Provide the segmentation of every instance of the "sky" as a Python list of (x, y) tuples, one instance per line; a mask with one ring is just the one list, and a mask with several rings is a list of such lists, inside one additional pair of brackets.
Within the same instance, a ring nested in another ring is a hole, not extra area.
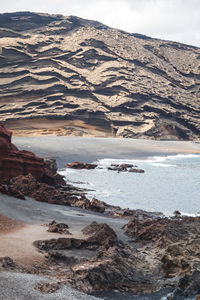
[(7, 0), (0, 4), (0, 12), (30, 11), (35, 12), (39, 12), (68, 15), (72, 15), (101, 22), (109, 26), (127, 31), (133, 33), (138, 33), (161, 39), (176, 41), (200, 47), (200, 0)]

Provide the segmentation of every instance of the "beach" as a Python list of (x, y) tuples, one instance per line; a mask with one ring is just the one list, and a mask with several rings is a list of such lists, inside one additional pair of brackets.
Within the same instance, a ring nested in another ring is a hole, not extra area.
[[(93, 197), (106, 202), (112, 205), (118, 205), (124, 208), (141, 209), (156, 212), (162, 212), (167, 215), (172, 215), (175, 210), (179, 210), (185, 214), (196, 214), (200, 212), (199, 197), (200, 189), (198, 180), (200, 171), (200, 143), (177, 141), (158, 141), (134, 139), (100, 138), (62, 137), (43, 137), (39, 136), (30, 138), (14, 137), (14, 142), (18, 145), (20, 149), (26, 149), (32, 151), (42, 157), (52, 157), (56, 159), (59, 169), (60, 174), (70, 183), (79, 187), (91, 190), (88, 194), (91, 200)], [(144, 174), (134, 174), (123, 172), (120, 173), (107, 171), (107, 168), (112, 164), (122, 164), (124, 163), (136, 165), (141, 169), (144, 169)], [(80, 161), (90, 163), (94, 162), (98, 164), (98, 168), (94, 170), (80, 170), (66, 169), (66, 164), (73, 161)]]
[(129, 159), (145, 159), (151, 156), (156, 156), (180, 154), (200, 154), (200, 143), (197, 143), (189, 141), (158, 141), (139, 139), (104, 138), (87, 137), (59, 136), (47, 136), (21, 137), (13, 136), (13, 142), (21, 149), (25, 149), (33, 152), (42, 157), (52, 157), (56, 159), (59, 168), (65, 167), (66, 163), (73, 161), (81, 161), (90, 163), (96, 160), (106, 158)]
[[(2, 215), (7, 217), (2, 217), (2, 224), (7, 224), (6, 231), (0, 233), (3, 244), (0, 251), (0, 257), (9, 256), (18, 264), (23, 267), (31, 269), (36, 265), (45, 263), (45, 257), (44, 253), (39, 252), (33, 244), (35, 240), (55, 239), (59, 234), (53, 233), (49, 233), (44, 225), (54, 220), (65, 223), (69, 226), (69, 230), (72, 236), (63, 235), (64, 238), (71, 238), (80, 239), (85, 238), (81, 230), (93, 222), (108, 224), (113, 229), (121, 243), (125, 244), (132, 247), (133, 245), (123, 228), (129, 221), (129, 218), (121, 218), (79, 208), (45, 203), (46, 202), (39, 202), (27, 197), (25, 201), (1, 194), (0, 195), (0, 211)], [(58, 164), (60, 174), (65, 171), (66, 163), (73, 161), (93, 162), (96, 161), (105, 163), (105, 159), (118, 160), (136, 160), (140, 162), (148, 162), (149, 158), (183, 155), (200, 155), (200, 144), (191, 142), (160, 141), (115, 139), (111, 138), (91, 138), (69, 137), (43, 136), (36, 137), (14, 137), (13, 141), (19, 148), (34, 152), (39, 156), (44, 157), (55, 158)], [(12, 299), (19, 300), (18, 290), (21, 289), (25, 300), (27, 296), (26, 288), (29, 292), (29, 299), (38, 299), (38, 294), (41, 299), (60, 299), (69, 299), (76, 300), (81, 299), (88, 300), (96, 298), (75, 291), (65, 284), (54, 294), (42, 294), (35, 290), (34, 287), (37, 281), (47, 281), (46, 277), (23, 274), (16, 272), (4, 271), (0, 273), (3, 292), (2, 300), (8, 300)], [(172, 290), (168, 287), (164, 288), (158, 293), (146, 294), (136, 297), (136, 294), (131, 293), (121, 293), (120, 291), (108, 293), (96, 293), (95, 296), (105, 299), (132, 299), (134, 294), (134, 299), (159, 299)], [(81, 250), (75, 249), (65, 251), (67, 255), (73, 255), (77, 259), (90, 259), (88, 250)], [(142, 211), (138, 214), (138, 218), (144, 221), (146, 217), (153, 221), (152, 217)], [(154, 266), (157, 262), (157, 251), (150, 259), (150, 265)], [(151, 251), (148, 247), (143, 249), (145, 254), (141, 255), (152, 255)], [(69, 172), (69, 180), (79, 179), (76, 175)], [(87, 177), (89, 173), (95, 171), (81, 171), (77, 170), (80, 174), (84, 173)], [(141, 174), (128, 174), (132, 176), (144, 176)], [(113, 176), (126, 176), (126, 174), (117, 174)], [(137, 209), (141, 208), (139, 203)], [(147, 205), (145, 210), (149, 211)], [(141, 257), (137, 263), (140, 264)], [(160, 253), (164, 253), (162, 249)], [(160, 210), (162, 213), (162, 206)]]

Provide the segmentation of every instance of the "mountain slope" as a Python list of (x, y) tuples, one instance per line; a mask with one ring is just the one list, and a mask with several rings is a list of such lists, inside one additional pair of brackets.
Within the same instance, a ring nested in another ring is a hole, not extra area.
[(89, 133), (133, 137), (195, 140), (200, 138), (200, 49), (179, 43), (154, 39), (138, 34), (132, 34), (108, 27), (98, 22), (86, 20), (71, 16), (52, 15), (23, 12), (21, 13), (0, 14), (0, 117), (9, 128), (16, 129), (43, 129), (43, 133), (48, 133), (54, 130), (61, 134), (85, 134)]

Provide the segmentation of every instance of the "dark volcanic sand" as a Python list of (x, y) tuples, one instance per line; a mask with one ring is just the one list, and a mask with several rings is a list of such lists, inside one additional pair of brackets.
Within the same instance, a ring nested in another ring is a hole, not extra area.
[(92, 162), (98, 159), (106, 158), (137, 159), (144, 159), (150, 156), (159, 155), (165, 155), (183, 153), (193, 153), (200, 154), (200, 144), (191, 142), (163, 141), (157, 141), (137, 139), (102, 138), (88, 138), (65, 136), (38, 136), (34, 137), (13, 137), (13, 142), (21, 149), (25, 149), (33, 152), (42, 157), (54, 157), (57, 161), (59, 168), (64, 168), (67, 162), (76, 161)]

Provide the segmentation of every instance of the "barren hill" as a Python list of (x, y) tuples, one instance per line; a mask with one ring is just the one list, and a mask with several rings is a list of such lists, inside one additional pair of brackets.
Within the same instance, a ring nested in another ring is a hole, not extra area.
[(46, 133), (56, 132), (60, 134), (77, 134), (114, 135), (112, 136), (195, 140), (200, 138), (200, 48), (173, 42), (155, 39), (139, 34), (132, 34), (108, 27), (98, 22), (81, 19), (73, 16), (66, 17), (59, 15), (52, 15), (21, 12), (21, 13), (0, 14), (0, 118), (10, 129), (36, 131)]

